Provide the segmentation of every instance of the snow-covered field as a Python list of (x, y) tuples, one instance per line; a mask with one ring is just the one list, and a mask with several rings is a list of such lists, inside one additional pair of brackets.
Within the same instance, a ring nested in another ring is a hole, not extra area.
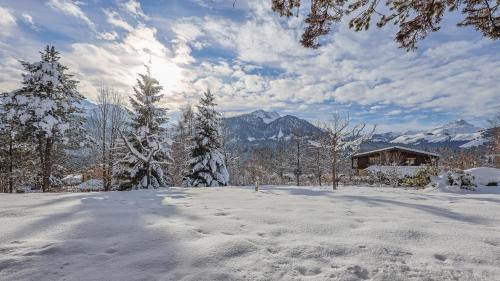
[(500, 280), (500, 194), (459, 194), (386, 188), (343, 187), (333, 193), (327, 189), (298, 187), (265, 187), (259, 193), (250, 188), (227, 188), (174, 189), (167, 190), (97, 193), (51, 194), (0, 194), (0, 280), (299, 280)]

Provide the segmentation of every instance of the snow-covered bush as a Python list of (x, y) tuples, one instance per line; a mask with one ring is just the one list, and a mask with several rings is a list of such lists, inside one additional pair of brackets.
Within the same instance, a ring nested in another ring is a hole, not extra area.
[(479, 185), (490, 186), (498, 186), (498, 183), (500, 183), (500, 169), (488, 167), (475, 167), (477, 168), (472, 168), (464, 171), (474, 176), (477, 184)]
[(456, 186), (460, 188), (461, 189), (471, 190), (475, 190), (475, 186), (476, 188), (477, 186), (475, 179), (475, 178), (472, 174), (464, 172), (463, 170), (458, 170), (454, 171), (449, 171), (447, 174), (448, 185), (451, 186)]
[(76, 186), (76, 190), (79, 191), (85, 192), (92, 191), (100, 191), (104, 190), (103, 183), (102, 179), (91, 179), (87, 181), (80, 184)]
[(420, 188), (422, 188), (426, 186), (431, 183), (432, 177), (438, 175), (438, 168), (435, 166), (431, 165), (427, 165), (420, 169), (419, 169), (415, 175), (410, 177), (406, 177), (403, 181), (403, 185)]

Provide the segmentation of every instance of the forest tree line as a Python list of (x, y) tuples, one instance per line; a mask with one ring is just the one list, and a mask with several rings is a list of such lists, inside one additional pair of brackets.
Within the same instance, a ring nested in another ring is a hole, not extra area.
[[(278, 184), (311, 185), (331, 185), (334, 190), (340, 181), (354, 176), (351, 166), (351, 156), (360, 150), (362, 143), (369, 140), (375, 131), (375, 126), (354, 122), (346, 115), (334, 114), (328, 122), (316, 122), (322, 133), (310, 136), (296, 129), (289, 138), (278, 140), (276, 146), (264, 146), (248, 149), (235, 145), (229, 137), (228, 129), (216, 107), (215, 96), (208, 90), (204, 92), (196, 106), (186, 105), (175, 124), (171, 124), (167, 110), (162, 104), (163, 98), (161, 85), (151, 74), (147, 66), (144, 74), (139, 74), (128, 103), (121, 94), (108, 87), (103, 86), (98, 90), (96, 105), (86, 117), (80, 103), (85, 99), (77, 90), (78, 83), (61, 63), (59, 54), (54, 47), (47, 46), (41, 53), (41, 61), (33, 62), (20, 61), (24, 71), (20, 89), (2, 94), (0, 110), (0, 191), (11, 192), (30, 186), (44, 191), (57, 190), (66, 184), (61, 180), (68, 175), (78, 173), (90, 167), (98, 167), (101, 172), (100, 178), (104, 190), (124, 190), (173, 186), (212, 186)], [(498, 129), (490, 147), (463, 151), (443, 148), (436, 151), (442, 155), (441, 164), (449, 168), (463, 169), (487, 165), (484, 154), (499, 155)], [(492, 127), (498, 126), (500, 115), (492, 119)]]

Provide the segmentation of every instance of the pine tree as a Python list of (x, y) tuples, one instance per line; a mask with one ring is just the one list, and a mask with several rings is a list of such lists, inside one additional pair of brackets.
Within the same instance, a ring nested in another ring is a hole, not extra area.
[(11, 118), (18, 120), (24, 131), (29, 133), (36, 144), (40, 163), (41, 186), (43, 191), (48, 191), (51, 185), (54, 165), (54, 154), (58, 146), (69, 142), (70, 135), (74, 136), (78, 132), (83, 131), (82, 120), (77, 114), (81, 110), (76, 106), (85, 98), (77, 92), (77, 81), (72, 79), (72, 75), (67, 74), (67, 67), (59, 63), (60, 57), (54, 47), (47, 46), (45, 50), (41, 52), (41, 58), (39, 62), (32, 63), (21, 61), (22, 66), (26, 72), (23, 76), (22, 88), (12, 93), (12, 103), (17, 105), (11, 108), (8, 113)]
[(186, 177), (185, 184), (188, 186), (198, 187), (207, 186), (226, 186), (229, 179), (229, 175), (226, 168), (224, 156), (221, 152), (220, 119), (220, 114), (215, 109), (215, 99), (212, 93), (208, 90), (201, 99), (196, 116), (195, 129), (195, 135), (191, 153), (190, 168), (190, 174)]
[(129, 98), (132, 106), (132, 118), (129, 131), (121, 130), (121, 136), (128, 153), (125, 155), (119, 175), (121, 179), (120, 189), (141, 188), (157, 188), (167, 186), (170, 182), (165, 172), (168, 162), (171, 161), (169, 145), (171, 145), (171, 140), (167, 136), (167, 129), (163, 126), (168, 120), (166, 114), (167, 110), (158, 105), (163, 96), (160, 92), (162, 88), (157, 80), (151, 76), (149, 67), (146, 74), (139, 74), (140, 78), (137, 81), (137, 86), (133, 88), (134, 92), (134, 96)]
[(11, 109), (17, 105), (12, 102), (11, 93), (2, 93), (0, 103), (0, 176), (0, 192), (7, 192), (11, 193), (14, 191), (15, 177), (15, 172), (19, 165), (18, 161), (13, 161), (19, 157), (18, 149), (20, 136), (19, 131), (19, 121), (17, 118), (13, 118), (8, 114)]

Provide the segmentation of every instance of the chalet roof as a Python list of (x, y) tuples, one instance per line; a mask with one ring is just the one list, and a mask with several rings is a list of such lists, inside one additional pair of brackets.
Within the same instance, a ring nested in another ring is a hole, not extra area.
[(421, 154), (437, 157), (441, 156), (438, 154), (425, 151), (421, 150), (415, 149), (399, 146), (390, 146), (392, 147), (387, 147), (379, 149), (363, 152), (354, 154), (352, 157), (355, 158), (376, 153), (391, 150), (395, 150), (393, 149), (399, 150)]

